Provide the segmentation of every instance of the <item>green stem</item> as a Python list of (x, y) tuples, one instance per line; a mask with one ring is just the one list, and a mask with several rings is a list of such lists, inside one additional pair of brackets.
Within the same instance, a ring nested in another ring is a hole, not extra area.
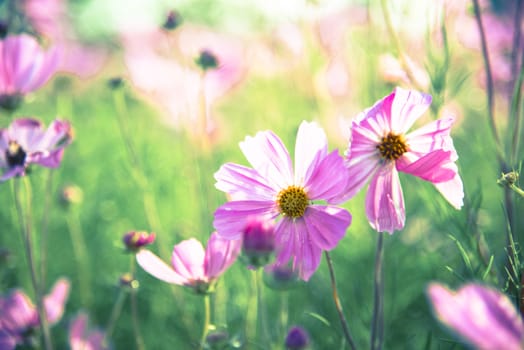
[(204, 304), (205, 314), (204, 323), (201, 340), (200, 343), (200, 350), (204, 350), (206, 342), (206, 338), (210, 325), (211, 313), (210, 298), (209, 294), (207, 294), (203, 296), (204, 300)]
[(258, 324), (257, 331), (257, 335), (259, 339), (260, 344), (270, 344), (271, 340), (268, 331), (267, 325), (267, 321), (262, 291), (263, 283), (263, 268), (259, 268), (254, 271), (256, 284), (257, 304), (258, 315), (257, 320)]
[[(138, 311), (137, 298), (137, 289), (132, 287), (131, 288), (131, 297), (130, 295), (133, 327), (137, 348), (139, 350), (145, 350), (145, 344), (141, 335), (139, 323)], [(136, 267), (135, 262), (135, 258), (134, 254), (130, 254), (130, 268), (131, 274), (134, 278)]]
[(25, 211), (20, 196), (20, 186), (19, 182), (23, 181), (18, 178), (15, 179), (15, 188), (14, 192), (15, 196), (15, 203), (20, 223), (22, 238), (24, 244), (26, 256), (30, 272), (31, 281), (35, 297), (40, 325), (42, 330), (43, 343), (46, 350), (52, 350), (53, 348), (48, 324), (40, 286), (39, 287), (38, 281), (34, 253), (32, 245), (32, 230), (31, 195), (31, 188), (29, 180), (25, 177), (23, 177), (25, 193)]
[(106, 331), (104, 337), (103, 343), (106, 347), (108, 344), (108, 342), (116, 325), (116, 322), (120, 316), (125, 299), (127, 292), (123, 287), (120, 287), (119, 293), (115, 302), (112, 309), (109, 321), (106, 327)]
[(42, 219), (41, 227), (40, 242), (40, 280), (41, 286), (46, 286), (47, 264), (48, 238), (48, 230), (49, 208), (51, 208), (51, 204), (53, 181), (53, 169), (48, 169), (44, 202), (44, 211)]
[(84, 307), (89, 307), (91, 300), (91, 279), (89, 267), (89, 258), (86, 253), (88, 250), (85, 242), (83, 233), (79, 218), (77, 213), (76, 208), (68, 208), (69, 210), (66, 216), (66, 221), (69, 232), (76, 264), (77, 276), (78, 278), (80, 299)]
[(378, 350), (382, 349), (384, 332), (384, 317), (383, 313), (384, 303), (383, 269), (383, 258), (384, 252), (383, 239), (384, 233), (380, 232), (378, 234), (375, 259), (374, 282), (374, 302), (371, 335), (371, 350)]
[(345, 317), (341, 303), (338, 295), (338, 291), (336, 283), (336, 279), (334, 270), (332, 260), (329, 253), (325, 250), (325, 256), (328, 266), (330, 274), (332, 291), (333, 291), (333, 297), (335, 304), (339, 317), (344, 335), (348, 343), (352, 350), (356, 350), (356, 346), (350, 332), (347, 320)]

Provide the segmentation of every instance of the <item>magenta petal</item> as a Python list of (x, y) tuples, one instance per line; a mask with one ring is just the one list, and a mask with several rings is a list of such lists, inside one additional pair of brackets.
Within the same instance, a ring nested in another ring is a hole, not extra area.
[(44, 300), (43, 300), (47, 318), (50, 325), (54, 324), (60, 320), (63, 314), (65, 304), (69, 296), (70, 286), (70, 282), (64, 278), (60, 278), (54, 285), (50, 293), (44, 297)]
[(332, 206), (325, 206), (313, 205), (308, 207), (304, 216), (304, 220), (308, 231), (309, 237), (314, 244), (323, 250), (330, 250), (336, 247), (338, 243), (345, 235), (347, 229), (351, 223), (351, 214), (345, 209)]
[(205, 252), (201, 243), (197, 239), (191, 238), (181, 242), (174, 246), (172, 257), (172, 265), (175, 272), (187, 280), (205, 280), (204, 264)]
[(20, 144), (24, 150), (28, 152), (32, 152), (36, 150), (35, 148), (39, 143), (42, 137), (43, 133), (43, 124), (39, 121), (35, 119), (31, 118), (20, 118), (13, 121), (10, 125), (8, 129), (8, 133), (10, 138)]
[(394, 91), (395, 96), (391, 108), (391, 131), (404, 134), (409, 130), (416, 120), (422, 116), (429, 107), (432, 101), (431, 95), (411, 90), (407, 90), (397, 87)]
[(329, 155), (325, 156), (306, 180), (304, 186), (310, 200), (312, 200), (337, 197), (342, 194), (346, 187), (348, 180), (349, 174), (345, 166), (342, 157), (338, 156), (338, 151), (332, 151)]
[(456, 293), (437, 283), (433, 283), (428, 288), (428, 295), (434, 309), (435, 313), (439, 320), (466, 340), (476, 348), (487, 350), (503, 349), (508, 350), (521, 350), (524, 339), (524, 325), (517, 311), (507, 296), (494, 289), (477, 284), (468, 284), (459, 289)]
[(295, 250), (294, 227), (294, 221), (285, 217), (278, 221), (275, 227), (275, 243), (277, 255), (276, 256), (276, 264), (279, 266), (286, 265), (293, 255)]
[(396, 230), (404, 228), (405, 216), (404, 202), (402, 190), (398, 176), (398, 173), (393, 163), (381, 168), (371, 181), (366, 198), (366, 213), (370, 224), (377, 232), (387, 232), (391, 234)]
[(417, 154), (425, 154), (433, 151), (439, 149), (449, 150), (454, 149), (450, 135), (450, 130), (455, 118), (448, 117), (437, 120), (434, 121), (413, 131), (406, 135), (406, 140), (410, 147), (410, 151)]
[(204, 266), (206, 276), (210, 279), (214, 279), (218, 277), (228, 268), (232, 265), (240, 253), (241, 247), (241, 240), (231, 240), (222, 238), (215, 231), (211, 236), (207, 244)]
[(407, 155), (402, 157), (396, 161), (397, 170), (402, 172), (411, 174), (429, 182), (436, 183), (449, 181), (455, 177), (456, 171), (446, 166), (451, 162), (452, 151), (437, 150), (423, 156), (412, 162), (408, 161), (409, 157)]
[(186, 279), (176, 273), (173, 268), (168, 265), (157, 256), (151, 252), (145, 249), (140, 249), (136, 255), (136, 259), (139, 265), (147, 272), (153, 276), (165, 282), (180, 285), (184, 285), (187, 281)]
[(215, 174), (215, 178), (217, 181), (215, 187), (220, 190), (231, 195), (236, 199), (265, 200), (270, 200), (274, 197), (276, 190), (270, 187), (265, 179), (259, 175), (257, 171), (253, 169), (244, 166), (231, 163), (226, 163)]
[(3, 315), (0, 319), (1, 328), (6, 330), (13, 335), (21, 335), (28, 328), (38, 326), (38, 315), (35, 307), (24, 293), (20, 290), (16, 290), (4, 299), (0, 299), (0, 315)]
[(224, 204), (215, 211), (213, 224), (218, 233), (222, 236), (228, 239), (237, 239), (241, 237), (243, 231), (251, 217), (267, 216), (272, 219), (278, 215), (278, 210), (275, 205), (274, 201), (242, 201), (232, 201)]

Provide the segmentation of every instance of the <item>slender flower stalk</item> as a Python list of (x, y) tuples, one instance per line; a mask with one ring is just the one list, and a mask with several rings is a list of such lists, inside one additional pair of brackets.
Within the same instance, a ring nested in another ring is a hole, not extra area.
[(205, 294), (203, 300), (204, 298), (204, 323), (201, 340), (200, 343), (200, 350), (204, 350), (206, 342), (206, 338), (210, 328), (211, 322), (211, 313), (210, 296), (209, 294)]
[(351, 335), (347, 320), (344, 315), (343, 309), (338, 295), (338, 291), (336, 283), (336, 279), (332, 261), (330, 255), (326, 250), (325, 256), (328, 266), (330, 274), (332, 290), (333, 290), (333, 297), (335, 304), (339, 317), (344, 335), (349, 345), (352, 350), (356, 350), (356, 346), (354, 341)]
[(51, 202), (53, 186), (53, 169), (49, 169), (47, 173), (47, 178), (45, 187), (44, 206), (44, 211), (41, 223), (40, 242), (40, 282), (43, 287), (46, 283), (47, 267), (48, 235), (48, 224), (49, 214), (51, 206)]
[(108, 346), (110, 339), (116, 325), (116, 323), (121, 313), (126, 297), (127, 292), (124, 288), (120, 287), (119, 291), (111, 312), (109, 320), (105, 329), (103, 344), (104, 346)]
[(22, 204), (20, 184), (21, 179), (17, 178), (14, 185), (15, 203), (18, 214), (22, 236), (22, 240), (24, 244), (26, 256), (30, 272), (32, 287), (34, 292), (39, 322), (42, 329), (43, 345), (46, 350), (52, 350), (53, 348), (52, 341), (48, 324), (37, 275), (36, 265), (32, 243), (32, 233), (31, 194), (31, 188), (29, 180), (25, 176), (24, 180), (25, 200)]
[(383, 316), (384, 303), (383, 268), (383, 253), (384, 255), (383, 239), (384, 233), (378, 232), (375, 260), (374, 281), (374, 302), (372, 323), (371, 332), (371, 350), (378, 350), (382, 349), (384, 332), (384, 314)]
[[(131, 309), (133, 326), (133, 330), (135, 337), (136, 345), (138, 350), (145, 350), (145, 344), (140, 331), (140, 327), (138, 314), (137, 295), (137, 288), (131, 287), (130, 294)], [(134, 255), (130, 255), (130, 266), (131, 276), (135, 276), (136, 264)]]

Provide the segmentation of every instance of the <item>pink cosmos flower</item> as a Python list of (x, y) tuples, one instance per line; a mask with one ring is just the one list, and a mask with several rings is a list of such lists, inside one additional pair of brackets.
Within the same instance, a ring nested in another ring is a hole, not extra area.
[(356, 193), (371, 179), (366, 198), (366, 213), (370, 224), (376, 231), (392, 233), (404, 227), (405, 219), (404, 199), (398, 175), (398, 171), (414, 175), (433, 184), (450, 203), (458, 210), (463, 204), (463, 186), (455, 162), (458, 158), (450, 134), (450, 128), (454, 121), (452, 117), (443, 118), (432, 122), (416, 130), (408, 132), (417, 119), (421, 117), (431, 103), (431, 96), (423, 93), (397, 88), (392, 93), (376, 103), (373, 107), (360, 114), (352, 123), (346, 162), (350, 178), (344, 194), (332, 200), (338, 201), (350, 198)]
[(58, 63), (57, 48), (52, 48), (46, 51), (42, 49), (35, 38), (25, 34), (8, 36), (0, 41), (0, 105), (3, 107), (9, 107), (8, 103), (13, 99), (19, 99), (24, 95), (37, 89), (47, 82), (50, 77), (55, 73)]
[[(36, 308), (32, 303), (24, 292), (20, 290), (16, 290), (5, 297), (0, 296), (0, 349), (5, 350), (15, 349), (16, 345), (24, 343), (31, 330), (39, 327), (39, 318)], [(64, 310), (64, 305), (68, 298), (70, 288), (70, 284), (68, 280), (62, 278), (57, 281), (53, 287), (50, 294), (44, 297), (43, 301), (48, 323), (52, 325), (58, 322), (62, 317)]]
[(69, 330), (69, 344), (71, 350), (101, 350), (108, 349), (108, 346), (104, 344), (104, 333), (99, 330), (88, 330), (88, 315), (82, 312), (77, 315), (70, 325)]
[(14, 176), (25, 176), (28, 165), (37, 164), (45, 167), (54, 168), (59, 166), (63, 156), (64, 148), (72, 141), (72, 132), (70, 124), (66, 121), (54, 120), (50, 125), (47, 130), (43, 130), (43, 125), (40, 121), (30, 118), (21, 118), (15, 120), (5, 129), (0, 129), (0, 167), (3, 171), (0, 181), (4, 181)]
[(456, 292), (450, 290), (438, 283), (433, 283), (428, 288), (428, 295), (436, 316), (444, 324), (476, 348), (480, 350), (522, 350), (524, 342), (524, 323), (514, 306), (506, 295), (492, 288), (474, 283), (466, 284)]
[(183, 241), (175, 246), (172, 255), (172, 266), (169, 266), (149, 250), (141, 249), (136, 255), (137, 262), (144, 270), (153, 276), (161, 280), (169, 283), (191, 287), (197, 293), (205, 293), (212, 290), (217, 279), (233, 264), (240, 252), (241, 246), (241, 240), (227, 240), (221, 237), (216, 232), (211, 235), (205, 252), (201, 243), (197, 240), (193, 238)]
[(255, 137), (248, 137), (240, 143), (240, 147), (253, 168), (230, 163), (223, 165), (215, 175), (217, 188), (229, 194), (233, 200), (219, 207), (215, 213), (214, 226), (221, 235), (230, 239), (240, 238), (251, 216), (264, 215), (270, 218), (280, 218), (275, 227), (276, 265), (283, 265), (293, 258), (293, 265), (303, 280), (308, 280), (319, 266), (322, 250), (332, 250), (344, 235), (351, 222), (351, 215), (345, 209), (330, 205), (313, 204), (312, 201), (329, 199), (340, 194), (348, 180), (348, 173), (345, 169), (342, 157), (335, 151), (328, 153), (326, 134), (316, 123), (303, 121), (299, 127), (295, 148), (295, 166), (293, 171), (290, 155), (280, 139), (271, 131), (258, 132)]

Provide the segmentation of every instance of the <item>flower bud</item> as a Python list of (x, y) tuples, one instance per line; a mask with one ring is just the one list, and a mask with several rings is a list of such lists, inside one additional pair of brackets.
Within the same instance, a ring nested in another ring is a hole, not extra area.
[(63, 204), (67, 206), (81, 203), (83, 199), (83, 193), (80, 187), (79, 187), (75, 185), (67, 185), (62, 188), (61, 193), (61, 198), (60, 198)]
[(309, 344), (309, 336), (306, 330), (299, 326), (295, 326), (290, 329), (285, 340), (286, 349), (295, 350), (299, 350), (306, 349)]
[(123, 236), (123, 241), (126, 247), (130, 251), (135, 252), (141, 248), (154, 242), (156, 237), (155, 233), (148, 233), (144, 231), (130, 231)]
[(206, 337), (205, 344), (205, 349), (218, 350), (229, 349), (229, 335), (227, 331), (222, 329), (214, 329), (209, 331)]
[(206, 71), (209, 69), (214, 69), (218, 67), (219, 63), (217, 58), (213, 52), (207, 49), (203, 49), (198, 56), (195, 61), (198, 66), (203, 70)]
[(133, 275), (129, 273), (124, 273), (119, 279), (119, 285), (122, 287), (132, 289), (138, 289), (139, 285), (139, 282), (135, 279)]
[(519, 173), (516, 171), (512, 171), (507, 173), (503, 173), (499, 179), (497, 181), (498, 184), (502, 186), (509, 186), (513, 185), (518, 182), (519, 177)]
[(274, 225), (272, 221), (262, 218), (257, 218), (250, 220), (247, 226), (244, 230), (243, 235), (242, 247), (243, 259), (249, 266), (256, 268), (267, 265), (273, 253), (275, 248), (274, 229)]
[(297, 286), (298, 278), (297, 273), (289, 266), (285, 265), (279, 266), (273, 265), (269, 265), (265, 267), (263, 276), (265, 284), (270, 288), (276, 290), (288, 290), (293, 288)]
[(174, 10), (169, 11), (169, 12), (163, 25), (163, 28), (167, 30), (173, 30), (180, 26), (182, 22), (182, 18), (179, 12), (178, 12)]
[(124, 83), (124, 79), (121, 77), (115, 76), (117, 77), (110, 78), (107, 82), (108, 85), (110, 89), (115, 90), (119, 89), (119, 88), (123, 87)]

